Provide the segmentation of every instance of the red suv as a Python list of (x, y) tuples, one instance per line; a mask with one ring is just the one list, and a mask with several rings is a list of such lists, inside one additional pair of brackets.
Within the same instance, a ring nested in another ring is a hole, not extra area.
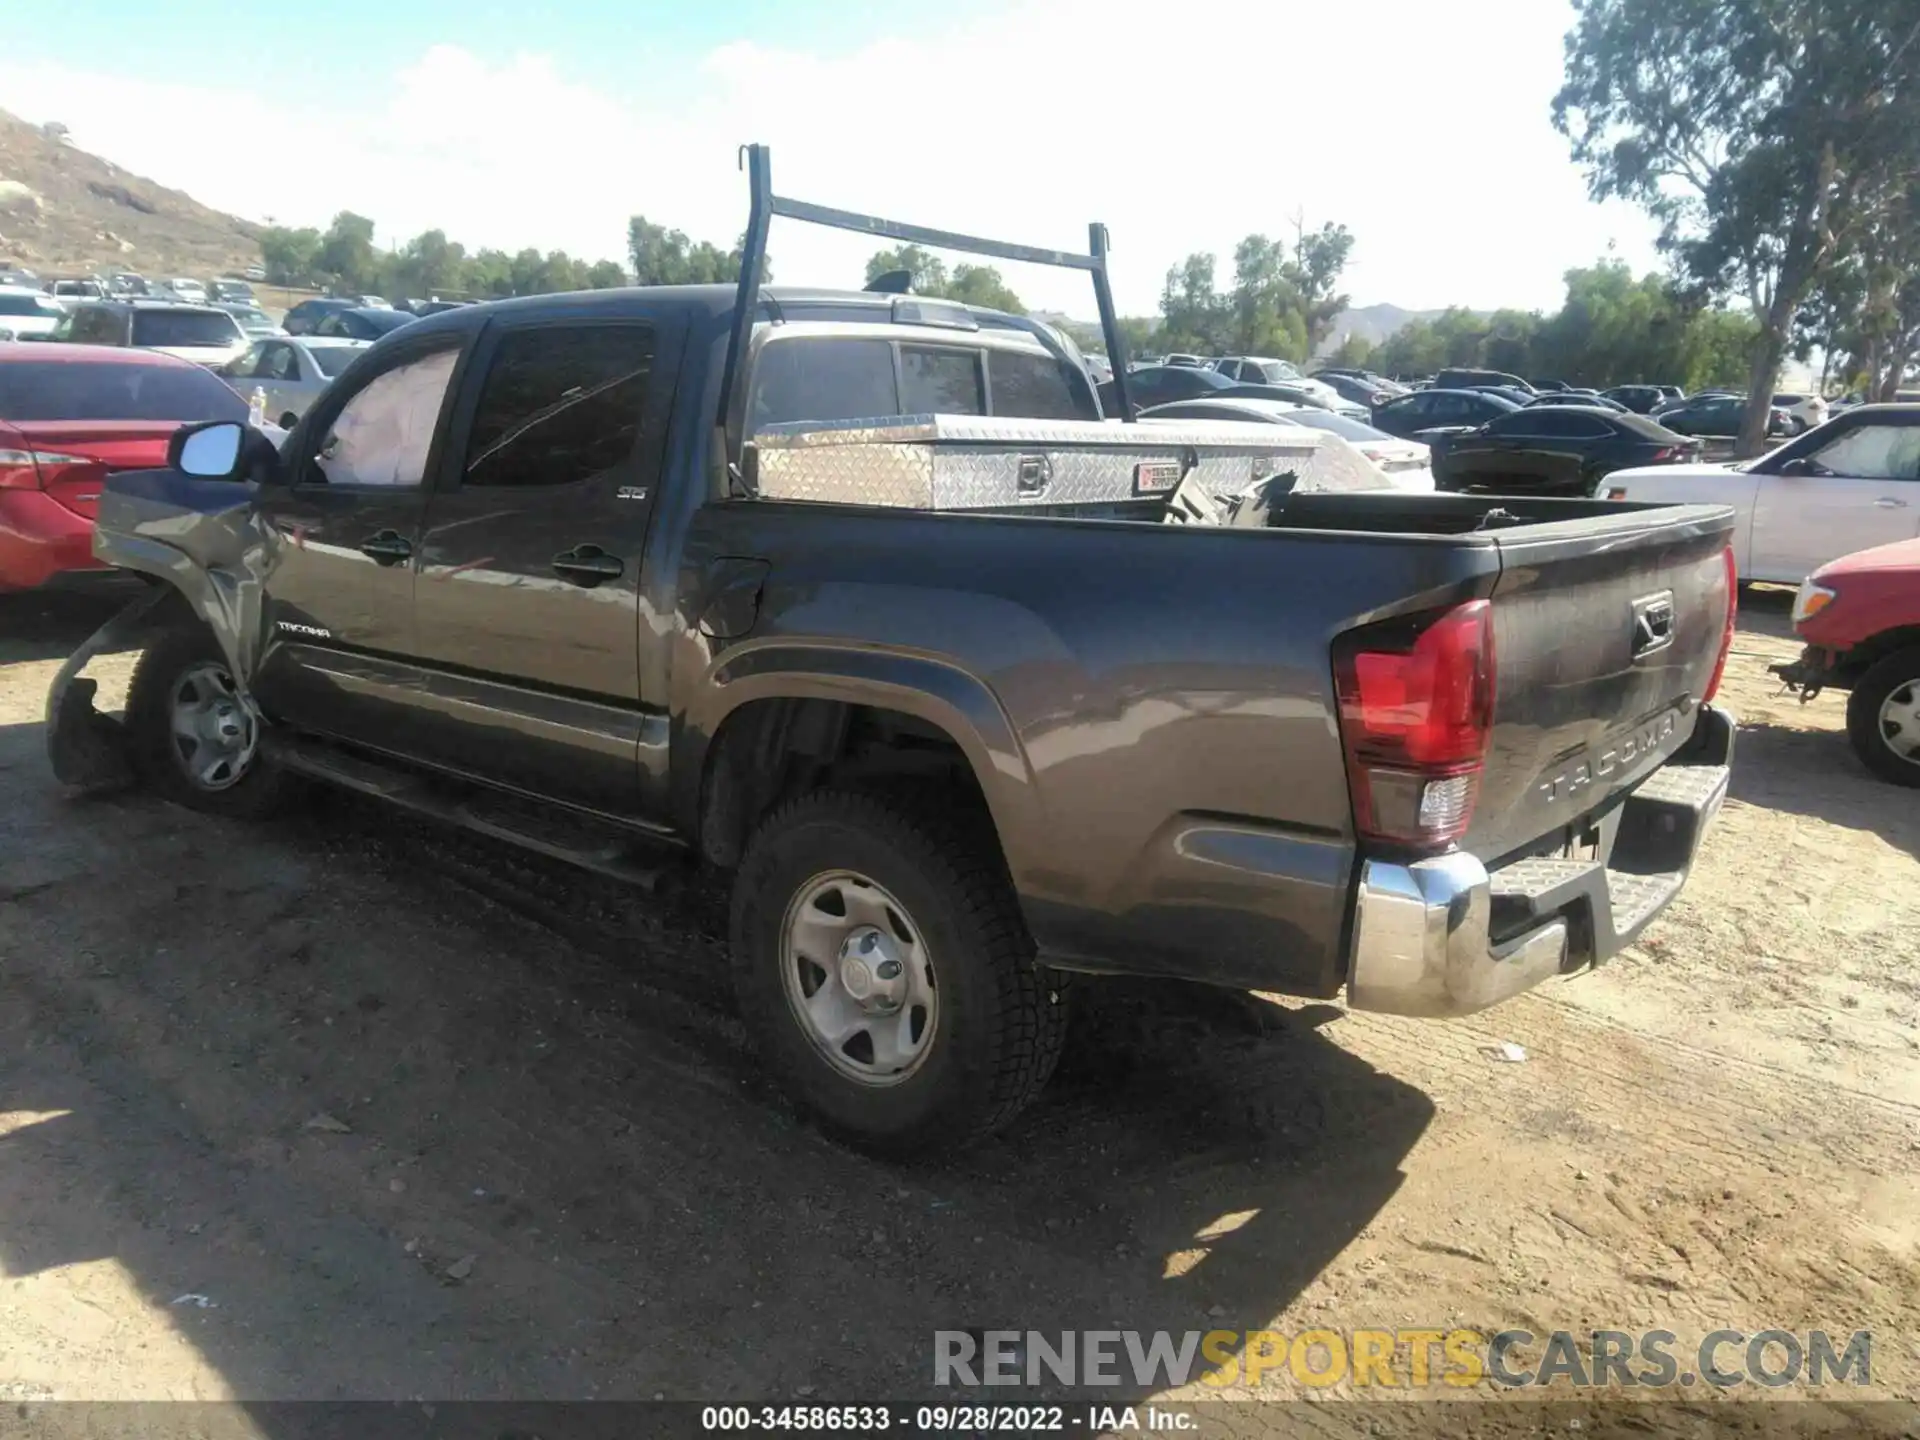
[(1801, 585), (1791, 614), (1796, 633), (1807, 643), (1798, 661), (1769, 667), (1807, 702), (1827, 687), (1850, 690), (1846, 719), (1849, 738), (1862, 762), (1885, 781), (1920, 788), (1920, 539), (1909, 539), (1856, 552), (1821, 566)]
[(137, 349), (41, 343), (0, 343), (0, 592), (35, 588), (69, 572), (103, 571), (92, 552), (93, 516), (105, 476), (114, 471), (164, 466), (169, 438), (183, 422), (216, 419), (246, 421), (248, 404), (208, 369), (189, 361)]

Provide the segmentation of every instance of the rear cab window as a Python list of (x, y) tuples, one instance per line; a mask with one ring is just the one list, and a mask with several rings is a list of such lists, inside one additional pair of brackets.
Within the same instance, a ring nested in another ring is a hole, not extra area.
[(462, 467), (461, 484), (466, 487), (553, 487), (589, 481), (619, 466), (635, 453), (655, 350), (653, 328), (642, 323), (588, 326), (556, 326), (509, 333), (501, 339), (480, 392)]
[(140, 310), (134, 313), (132, 324), (132, 345), (144, 347), (228, 347), (242, 337), (236, 322), (224, 312)]
[(1059, 361), (1044, 351), (994, 345), (949, 344), (848, 335), (774, 337), (761, 348), (754, 367), (748, 415), (750, 431), (774, 424), (841, 421), (931, 413), (1008, 416), (1039, 419), (1094, 420), (1099, 418), (1091, 382), (1072, 384)]

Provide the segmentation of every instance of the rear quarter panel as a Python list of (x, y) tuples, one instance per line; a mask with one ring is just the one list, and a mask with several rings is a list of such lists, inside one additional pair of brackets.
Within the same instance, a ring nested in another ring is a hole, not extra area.
[[(731, 646), (704, 639), (689, 614), (673, 669), (675, 745), (698, 754), (738, 702), (787, 689), (897, 708), (975, 730), (955, 736), (973, 759), (1032, 932), (1049, 957), (1095, 968), (1166, 970), (1242, 985), (1328, 995), (1339, 985), (1355, 841), (1329, 668), (1332, 637), (1359, 622), (1490, 591), (1498, 562), (1491, 543), (1408, 536), (1213, 529), (945, 515), (752, 501), (707, 506), (693, 519), (682, 577), (692, 597), (719, 556), (758, 556), (770, 562), (757, 625)], [(676, 757), (676, 787), (689, 784)]]

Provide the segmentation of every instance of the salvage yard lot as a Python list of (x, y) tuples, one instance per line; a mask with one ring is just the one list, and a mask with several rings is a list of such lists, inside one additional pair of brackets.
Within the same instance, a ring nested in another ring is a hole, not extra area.
[[(999, 1142), (934, 1168), (892, 1169), (824, 1143), (757, 1074), (726, 998), (720, 900), (696, 885), (653, 899), (334, 797), (271, 827), (222, 824), (137, 795), (77, 803), (56, 790), (43, 760), (39, 706), (59, 661), (111, 608), (74, 599), (0, 598), (0, 1330), (0, 1398), (800, 1398), (852, 1402), (925, 1393), (936, 1329), (1470, 1327), (1481, 1329), (1872, 1329), (1875, 1390), (1913, 1395), (1920, 1354), (1920, 796), (1869, 779), (1840, 736), (1844, 696), (1799, 707), (1764, 672), (1791, 651), (1782, 592), (1749, 594), (1726, 696), (1743, 721), (1732, 795), (1685, 895), (1639, 945), (1601, 972), (1444, 1026), (1156, 987), (1094, 987), (1051, 1091)], [(130, 666), (112, 656), (94, 666), (110, 697)]]

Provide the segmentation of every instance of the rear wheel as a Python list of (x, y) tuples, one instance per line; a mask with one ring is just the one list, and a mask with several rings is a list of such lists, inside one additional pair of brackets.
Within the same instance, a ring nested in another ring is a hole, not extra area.
[(1920, 648), (1909, 648), (1878, 660), (1856, 683), (1849, 698), (1847, 716), (1849, 739), (1862, 762), (1882, 779), (1905, 786), (1920, 787)]
[(149, 786), (175, 802), (213, 813), (253, 819), (271, 813), (285, 802), (293, 781), (260, 753), (260, 721), (236, 683), (225, 658), (210, 633), (198, 625), (171, 628), (155, 635), (141, 656), (130, 683), (126, 717), (132, 756)]
[(964, 1145), (1007, 1123), (1041, 1089), (1057, 1061), (1066, 1020), (1059, 981), (1038, 965), (988, 826), (972, 822), (964, 805), (825, 789), (796, 798), (767, 818), (751, 841), (733, 888), (732, 933), (735, 984), (742, 1014), (770, 1071), (838, 1138), (876, 1153), (903, 1154)]

